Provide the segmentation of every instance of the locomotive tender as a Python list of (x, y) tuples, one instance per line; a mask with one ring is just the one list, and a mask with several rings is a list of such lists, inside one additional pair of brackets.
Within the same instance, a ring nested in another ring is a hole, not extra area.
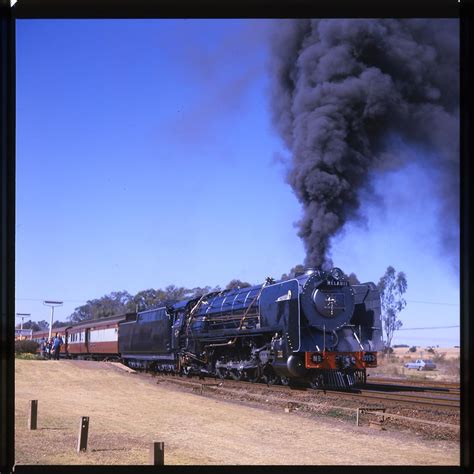
[(311, 270), (287, 280), (275, 282), (269, 277), (263, 285), (209, 293), (168, 306), (105, 320), (85, 321), (64, 331), (67, 343), (65, 348), (66, 356), (78, 353), (71, 348), (70, 334), (84, 341), (84, 354), (95, 356), (108, 353), (97, 343), (94, 350), (87, 327), (97, 331), (98, 327), (109, 335), (108, 346), (130, 367), (157, 371), (186, 374), (205, 374), (240, 380), (289, 383), (294, 380), (307, 381), (313, 388), (325, 386), (347, 387), (366, 382), (366, 368), (377, 366), (377, 351), (382, 350), (382, 334), (380, 293), (373, 283), (350, 285), (344, 273), (337, 267), (329, 271)]

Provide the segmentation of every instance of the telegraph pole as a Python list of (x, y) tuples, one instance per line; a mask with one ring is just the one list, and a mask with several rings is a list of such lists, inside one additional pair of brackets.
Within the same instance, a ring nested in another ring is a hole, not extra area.
[(23, 330), (23, 322), (26, 317), (31, 316), (31, 313), (16, 313), (17, 318), (18, 317), (21, 317), (21, 325), (20, 329)]

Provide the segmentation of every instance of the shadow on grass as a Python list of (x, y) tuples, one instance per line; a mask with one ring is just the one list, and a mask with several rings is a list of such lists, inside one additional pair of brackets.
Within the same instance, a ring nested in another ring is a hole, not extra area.
[(59, 430), (57, 431), (64, 430), (68, 430), (68, 428), (66, 427), (41, 427), (43, 428), (39, 428), (39, 430)]
[(125, 448), (105, 448), (103, 449), (92, 449), (89, 451), (94, 452), (99, 452), (116, 451), (124, 451), (127, 449)]

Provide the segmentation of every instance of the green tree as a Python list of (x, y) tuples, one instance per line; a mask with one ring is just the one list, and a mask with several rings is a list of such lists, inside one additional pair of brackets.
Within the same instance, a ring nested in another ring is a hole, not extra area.
[(38, 321), (39, 330), (45, 330), (49, 329), (49, 323), (45, 320), (40, 320), (42, 321)]
[[(41, 329), (37, 322), (31, 321), (33, 320), (29, 320), (25, 322), (23, 322), (23, 329), (31, 329), (34, 331), (32, 332), (40, 331)], [(16, 327), (17, 329), (21, 328), (21, 324), (17, 324)]]
[(71, 322), (63, 321), (55, 321), (52, 326), (52, 328), (57, 328), (69, 325), (70, 323)]
[[(34, 331), (33, 332), (46, 330), (50, 327), (48, 322), (44, 320), (37, 322), (35, 322), (31, 320), (30, 320), (23, 323), (23, 329), (31, 329)], [(15, 327), (19, 328), (22, 326), (19, 324)]]
[(70, 315), (69, 319), (73, 322), (79, 322), (84, 320), (104, 318), (110, 316), (126, 313), (132, 297), (127, 291), (117, 291), (119, 292), (114, 292), (97, 299), (87, 301), (87, 303), (75, 309), (75, 311)]
[(165, 295), (164, 304), (168, 305), (173, 304), (186, 298), (189, 294), (189, 290), (183, 287), (177, 287), (174, 285), (169, 285), (164, 289)]
[(393, 336), (395, 331), (401, 328), (403, 323), (399, 318), (399, 313), (406, 307), (406, 302), (402, 296), (407, 291), (407, 281), (405, 273), (401, 272), (396, 273), (395, 267), (389, 266), (384, 274), (379, 281), (377, 286), (381, 294), (382, 318), (383, 324), (383, 328), (386, 338), (385, 344), (386, 350), (390, 350)]
[(164, 305), (167, 295), (163, 290), (159, 289), (146, 289), (138, 292), (130, 301), (127, 305), (127, 310), (132, 312), (137, 311), (143, 311), (159, 307)]
[(207, 286), (203, 287), (196, 287), (192, 289), (186, 294), (186, 298), (194, 298), (199, 297), (206, 294), (216, 292), (220, 292), (221, 290), (220, 286), (210, 287), (212, 286)]

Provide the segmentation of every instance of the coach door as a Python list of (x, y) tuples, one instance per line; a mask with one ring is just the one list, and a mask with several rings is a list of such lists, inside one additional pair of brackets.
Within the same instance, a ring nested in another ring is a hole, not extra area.
[(90, 353), (91, 352), (90, 347), (90, 328), (85, 328), (85, 351), (86, 353)]
[(68, 348), (68, 344), (69, 334), (67, 329), (65, 330), (64, 341), (64, 349), (66, 356), (67, 358), (69, 354)]

